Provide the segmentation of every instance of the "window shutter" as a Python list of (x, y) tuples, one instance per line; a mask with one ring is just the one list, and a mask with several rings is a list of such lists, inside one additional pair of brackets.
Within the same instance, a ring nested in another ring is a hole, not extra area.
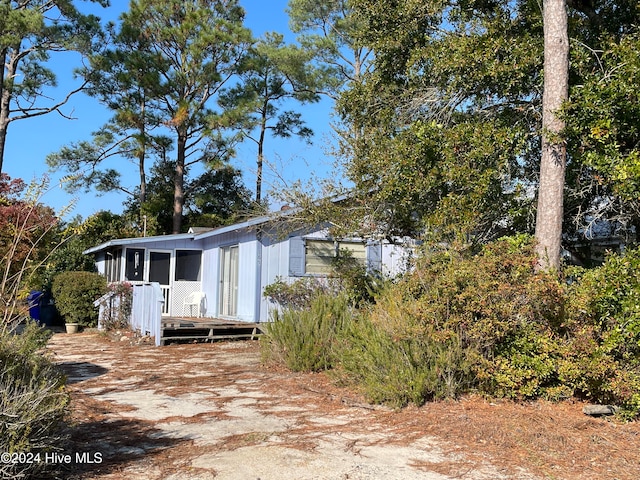
[(374, 242), (373, 241), (368, 243), (367, 248), (367, 265), (369, 273), (378, 274), (382, 272), (382, 241)]
[(289, 276), (303, 276), (305, 273), (305, 243), (303, 237), (289, 237)]

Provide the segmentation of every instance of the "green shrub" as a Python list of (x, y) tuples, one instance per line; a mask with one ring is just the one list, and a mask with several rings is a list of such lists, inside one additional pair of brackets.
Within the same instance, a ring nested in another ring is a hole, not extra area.
[[(40, 352), (51, 334), (31, 322), (21, 334), (14, 334), (6, 331), (0, 334), (0, 452), (17, 453), (40, 453), (43, 457), (45, 452), (59, 451), (64, 429), (64, 420), (69, 402), (69, 398), (64, 389), (65, 379), (61, 372)], [(30, 477), (40, 473), (46, 466), (44, 460), (40, 463), (0, 463), (0, 478), (4, 479)]]
[(320, 295), (313, 299), (308, 310), (284, 309), (280, 314), (277, 310), (272, 313), (272, 321), (267, 325), (265, 334), (261, 337), (261, 347), (264, 359), (283, 364), (295, 371), (317, 371), (329, 369), (335, 364), (336, 342), (339, 333), (351, 320), (352, 313), (347, 298), (343, 295)]
[(369, 272), (366, 266), (355, 259), (352, 252), (347, 249), (340, 249), (340, 254), (332, 261), (332, 274), (340, 287), (345, 293), (353, 305), (358, 307), (373, 302), (376, 294), (383, 286), (384, 282), (379, 272)]
[(264, 353), (296, 370), (316, 370), (334, 367), (343, 382), (360, 387), (369, 400), (399, 406), (411, 403), (420, 404), (430, 399), (453, 397), (470, 390), (493, 396), (521, 399), (544, 398), (554, 400), (577, 395), (594, 402), (621, 406), (624, 418), (636, 418), (640, 413), (640, 248), (609, 257), (602, 266), (589, 270), (567, 270), (568, 283), (551, 273), (537, 272), (532, 238), (521, 236), (501, 239), (483, 246), (476, 252), (452, 247), (426, 252), (413, 271), (377, 293), (373, 304), (362, 303), (356, 315), (348, 306), (353, 304), (346, 293), (340, 296), (314, 296), (309, 310), (287, 310), (277, 316), (264, 340)]
[(285, 282), (282, 278), (278, 277), (275, 282), (269, 285), (264, 288), (263, 295), (284, 309), (302, 310), (310, 308), (312, 303), (317, 297), (322, 296), (336, 295), (340, 291), (340, 287), (333, 279), (309, 277), (304, 277), (296, 280), (290, 283)]
[(94, 301), (106, 293), (107, 287), (106, 279), (97, 273), (87, 272), (63, 272), (54, 277), (52, 288), (52, 293), (58, 309), (67, 322), (79, 323), (84, 326), (93, 327), (97, 325), (98, 315), (98, 309), (93, 305)]
[(452, 332), (439, 332), (421, 323), (414, 303), (398, 301), (394, 294), (394, 290), (390, 289), (383, 293), (374, 309), (357, 321), (351, 322), (344, 334), (343, 348), (340, 354), (339, 377), (345, 382), (358, 387), (369, 401), (389, 404), (398, 408), (412, 402), (418, 406), (431, 399), (453, 398), (467, 389), (470, 383), (471, 366), (474, 356), (474, 351), (465, 351), (459, 336)]
[(333, 260), (331, 273), (327, 278), (307, 277), (300, 278), (290, 283), (278, 277), (275, 282), (265, 287), (263, 295), (284, 308), (290, 308), (300, 310), (310, 308), (312, 302), (320, 295), (333, 295), (342, 294), (346, 295), (352, 305), (357, 307), (373, 301), (376, 293), (385, 283), (379, 274), (368, 272), (365, 266), (354, 259), (351, 251), (346, 249), (340, 249), (340, 255)]
[(631, 249), (622, 254), (615, 254), (608, 257), (603, 265), (594, 269), (574, 271), (574, 280), (570, 289), (567, 325), (572, 331), (570, 355), (563, 369), (563, 378), (585, 397), (597, 402), (615, 404), (623, 407), (624, 414), (631, 417), (640, 415), (640, 249)]
[[(562, 324), (564, 289), (555, 276), (534, 271), (536, 262), (531, 239), (526, 236), (502, 239), (484, 246), (478, 253), (452, 248), (429, 252), (418, 262), (416, 269), (378, 298), (376, 304), (367, 314), (373, 326), (385, 333), (384, 341), (400, 350), (385, 355), (389, 362), (401, 361), (396, 367), (384, 366), (384, 372), (395, 372), (390, 377), (406, 371), (416, 378), (411, 395), (399, 390), (397, 400), (387, 394), (385, 401), (402, 403), (408, 400), (418, 403), (432, 397), (453, 396), (468, 388), (478, 389), (489, 394), (519, 399), (568, 395), (559, 381), (558, 368), (564, 353)], [(447, 366), (454, 385), (441, 391), (438, 385), (443, 361), (450, 362)], [(385, 389), (386, 376), (379, 376), (380, 389)], [(362, 367), (363, 371), (372, 368), (374, 356), (370, 364)]]

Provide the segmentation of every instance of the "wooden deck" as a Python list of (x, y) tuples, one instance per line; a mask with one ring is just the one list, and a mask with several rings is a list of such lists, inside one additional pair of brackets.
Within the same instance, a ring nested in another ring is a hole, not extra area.
[(163, 317), (162, 320), (160, 345), (164, 345), (169, 341), (210, 341), (228, 339), (257, 339), (262, 333), (263, 324), (256, 323), (222, 320), (223, 319), (203, 318)]

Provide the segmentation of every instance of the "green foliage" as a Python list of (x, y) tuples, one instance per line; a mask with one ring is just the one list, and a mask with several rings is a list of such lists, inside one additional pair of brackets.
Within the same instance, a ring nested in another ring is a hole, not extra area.
[(297, 34), (297, 39), (303, 50), (311, 53), (319, 66), (314, 73), (316, 77), (316, 88), (320, 87), (323, 94), (335, 99), (348, 84), (359, 81), (370, 69), (372, 53), (370, 48), (363, 46), (354, 35), (358, 20), (353, 14), (352, 4), (351, 0), (289, 0), (288, 9), (291, 30)]
[(310, 308), (306, 310), (288, 308), (281, 313), (274, 311), (271, 323), (267, 325), (266, 332), (261, 339), (261, 348), (265, 359), (286, 365), (290, 369), (296, 371), (319, 371), (331, 368), (336, 363), (336, 344), (339, 334), (352, 319), (352, 312), (347, 298), (343, 295), (319, 295), (311, 301)]
[(83, 221), (78, 217), (67, 223), (59, 234), (62, 239), (60, 246), (53, 251), (49, 257), (40, 284), (38, 288), (50, 289), (53, 278), (60, 272), (69, 271), (83, 271), (96, 272), (94, 257), (82, 254), (85, 250), (114, 238), (127, 238), (139, 236), (140, 232), (122, 215), (114, 214), (108, 211), (102, 210), (88, 217)]
[[(627, 200), (637, 199), (640, 192), (640, 152), (638, 145), (640, 134), (637, 124), (640, 113), (636, 86), (640, 81), (640, 53), (638, 49), (640, 37), (637, 33), (628, 36), (618, 43), (611, 41), (607, 42), (607, 49), (600, 58), (602, 68), (590, 71), (585, 77), (584, 81), (572, 96), (572, 103), (567, 107), (566, 117), (575, 158), (585, 165), (595, 170), (599, 182), (610, 187), (615, 194)], [(592, 52), (577, 52), (580, 60), (587, 54), (591, 56)]]
[(103, 310), (100, 319), (100, 323), (101, 327), (108, 331), (111, 330), (124, 329), (129, 327), (133, 303), (133, 288), (131, 284), (126, 282), (113, 283), (108, 285), (107, 290), (109, 296), (106, 300), (107, 304)]
[[(69, 398), (64, 389), (65, 378), (61, 373), (41, 352), (51, 334), (34, 323), (29, 323), (21, 333), (10, 333), (6, 331), (0, 333), (0, 451), (11, 453), (43, 453), (59, 450)], [(4, 462), (0, 466), (0, 478), (6, 479), (21, 478), (41, 474), (46, 466), (45, 462), (23, 463), (16, 464)]]
[[(85, 92), (96, 98), (114, 114), (109, 121), (92, 134), (92, 140), (75, 142), (47, 156), (46, 162), (52, 169), (69, 171), (70, 175), (65, 189), (74, 192), (80, 190), (101, 192), (120, 191), (133, 195), (129, 186), (123, 183), (124, 158), (130, 160), (136, 168), (138, 176), (138, 199), (143, 203), (146, 198), (146, 175), (150, 159), (163, 157), (170, 146), (170, 139), (153, 133), (163, 124), (153, 106), (153, 100), (160, 94), (159, 55), (150, 50), (151, 39), (140, 34), (125, 24), (118, 32), (111, 23), (108, 27), (110, 38), (109, 48), (92, 52), (88, 64), (80, 71), (89, 80)], [(114, 158), (121, 160), (117, 165), (108, 161)], [(131, 179), (131, 175), (126, 175), (127, 184)]]
[(148, 108), (153, 108), (160, 122), (168, 129), (175, 144), (175, 160), (172, 233), (180, 233), (182, 224), (182, 213), (184, 206), (184, 182), (187, 168), (192, 164), (200, 162), (210, 166), (218, 164), (232, 153), (233, 147), (222, 134), (229, 122), (225, 112), (216, 111), (216, 100), (225, 83), (233, 78), (248, 47), (252, 40), (250, 31), (243, 26), (244, 12), (237, 0), (136, 0), (131, 2), (129, 11), (122, 15), (122, 28), (130, 29), (136, 36), (151, 40), (145, 51), (158, 56), (152, 65), (158, 74), (158, 93), (147, 104)]
[[(370, 399), (400, 405), (412, 402), (419, 404), (431, 398), (453, 397), (470, 389), (478, 389), (491, 395), (515, 398), (559, 397), (567, 393), (560, 386), (557, 369), (564, 350), (561, 339), (561, 322), (563, 311), (563, 288), (554, 276), (535, 272), (535, 257), (531, 240), (527, 237), (502, 238), (485, 246), (475, 254), (468, 250), (451, 248), (427, 253), (419, 262), (415, 270), (379, 295), (374, 306), (364, 312), (366, 320), (354, 327), (345, 343), (354, 342), (343, 364), (352, 378), (359, 379)], [(368, 359), (359, 366), (358, 357)]]
[(341, 248), (338, 254), (332, 262), (332, 276), (334, 276), (336, 282), (345, 293), (353, 305), (357, 307), (373, 302), (375, 293), (381, 289), (384, 284), (380, 272), (369, 272), (366, 266), (353, 257), (353, 253), (350, 250)]
[(285, 103), (294, 100), (301, 104), (319, 101), (319, 95), (312, 93), (314, 76), (310, 74), (309, 55), (296, 46), (285, 44), (283, 35), (275, 33), (266, 33), (263, 39), (257, 41), (249, 50), (242, 62), (239, 72), (241, 83), (221, 93), (219, 102), (226, 112), (234, 112), (234, 125), (243, 137), (255, 143), (257, 151), (257, 164), (256, 203), (262, 202), (262, 187), (264, 160), (263, 153), (267, 135), (277, 137), (288, 138), (294, 135), (308, 141), (314, 133), (306, 126), (301, 114), (291, 110), (281, 110)]
[(413, 234), (424, 231), (445, 239), (474, 235), (483, 241), (520, 231), (531, 231), (531, 200), (523, 193), (537, 169), (532, 164), (538, 157), (539, 145), (534, 136), (539, 128), (536, 112), (541, 84), (542, 44), (539, 13), (525, 3), (473, 5), (473, 20), (463, 7), (440, 3), (402, 2), (392, 9), (382, 0), (355, 0), (350, 3), (359, 28), (352, 32), (364, 45), (375, 50), (374, 71), (342, 94), (338, 106), (339, 112), (359, 133), (346, 144), (347, 176), (356, 186), (364, 215), (379, 228), (387, 228), (390, 234)]
[[(192, 178), (184, 178), (184, 202), (183, 219), (184, 227), (216, 227), (232, 223), (248, 213), (250, 209), (250, 193), (242, 183), (240, 171), (227, 165), (222, 165), (208, 170), (199, 176)], [(146, 215), (147, 235), (171, 234), (173, 219), (172, 209), (173, 199), (173, 190), (176, 162), (157, 162), (151, 170), (152, 175), (147, 185), (146, 201), (142, 204), (135, 198), (125, 203), (125, 217), (141, 219), (142, 215)]]
[[(34, 117), (53, 112), (64, 114), (62, 108), (72, 94), (82, 90), (80, 86), (56, 100), (50, 97), (50, 93), (57, 85), (56, 74), (49, 68), (50, 52), (75, 51), (85, 55), (93, 48), (98, 48), (101, 30), (100, 21), (95, 15), (83, 15), (70, 0), (51, 2), (40, 0), (26, 2), (4, 1), (0, 3), (0, 43), (3, 54), (3, 80), (0, 84), (0, 95), (4, 100), (0, 108), (0, 116), (4, 119), (0, 131), (0, 172), (3, 165), (7, 129), (10, 122)], [(99, 4), (105, 5), (105, 0), (92, 0)]]
[(453, 333), (438, 332), (422, 324), (419, 311), (415, 309), (415, 305), (398, 299), (392, 288), (382, 293), (374, 308), (350, 324), (343, 337), (338, 374), (342, 381), (358, 387), (370, 401), (384, 403), (400, 407), (412, 402), (418, 406), (431, 399), (453, 398), (467, 390), (471, 382), (471, 365), (474, 352), (463, 347), (460, 336)]
[[(475, 255), (463, 251), (447, 250), (426, 256), (424, 263), (406, 283), (406, 287), (415, 292), (407, 300), (412, 298), (421, 305), (425, 322), (445, 331), (457, 332), (461, 337), (464, 346), (475, 349), (481, 360), (473, 366), (477, 387), (488, 393), (515, 398), (530, 398), (555, 394), (558, 383), (555, 364), (562, 355), (562, 346), (558, 339), (561, 332), (565, 290), (554, 275), (535, 271), (536, 259), (532, 241), (526, 236), (504, 238), (486, 245)], [(518, 348), (527, 345), (529, 352), (523, 355)]]
[[(564, 114), (567, 124), (566, 136), (572, 161), (569, 165), (569, 179), (571, 187), (567, 190), (570, 211), (579, 213), (579, 219), (584, 223), (598, 217), (600, 225), (609, 220), (612, 232), (633, 238), (637, 242), (640, 222), (638, 203), (640, 191), (640, 132), (637, 120), (640, 115), (636, 87), (640, 81), (640, 55), (638, 47), (640, 36), (636, 31), (625, 36), (619, 41), (612, 37), (605, 37), (603, 41), (603, 52), (596, 52), (583, 45), (575, 44), (572, 62), (581, 73), (581, 81), (572, 90), (570, 95), (571, 101), (565, 108)], [(595, 59), (598, 63), (597, 69), (592, 66)], [(630, 230), (631, 225), (635, 226), (635, 233)]]
[(59, 274), (53, 279), (52, 292), (57, 308), (67, 323), (78, 323), (84, 326), (93, 327), (97, 326), (98, 312), (92, 303), (107, 292), (107, 283), (105, 278), (97, 273), (87, 272), (64, 272)]
[[(356, 187), (359, 210), (348, 208), (343, 221), (353, 218), (356, 226), (365, 218), (391, 234), (425, 232), (447, 240), (472, 235), (482, 241), (533, 231), (535, 214), (532, 192), (538, 184), (542, 142), (543, 40), (542, 11), (535, 2), (395, 2), (391, 8), (386, 0), (352, 0), (347, 3), (351, 28), (345, 34), (361, 48), (373, 50), (369, 72), (342, 91), (336, 109), (349, 131), (340, 144), (348, 180)], [(564, 231), (580, 231), (589, 214), (605, 209), (637, 218), (638, 204), (633, 194), (638, 173), (637, 142), (637, 28), (640, 10), (636, 4), (570, 2), (568, 9), (571, 44), (569, 132), (569, 160), (566, 191), (572, 198), (565, 211)], [(344, 2), (319, 2), (317, 9), (331, 18), (332, 8)], [(291, 3), (309, 5), (305, 0)], [(632, 222), (620, 226), (628, 230)]]
[(285, 282), (282, 278), (278, 277), (274, 283), (268, 285), (264, 288), (263, 295), (281, 307), (292, 310), (303, 310), (311, 308), (312, 303), (320, 296), (330, 296), (338, 293), (340, 287), (331, 279), (322, 279), (314, 277), (306, 277), (298, 279), (290, 283)]
[(593, 402), (620, 406), (623, 418), (636, 418), (640, 411), (640, 248), (609, 256), (602, 266), (589, 270), (567, 269), (567, 282), (560, 281), (556, 275), (537, 271), (533, 242), (529, 236), (505, 237), (474, 250), (467, 247), (432, 248), (419, 259), (415, 269), (376, 293), (374, 304), (361, 303), (359, 310), (350, 310), (351, 300), (346, 293), (328, 295), (303, 283), (288, 286), (281, 281), (272, 287), (291, 308), (275, 315), (263, 345), (265, 355), (296, 370), (315, 370), (333, 368), (342, 382), (360, 389), (370, 401), (387, 403), (397, 407), (411, 403), (420, 404), (432, 399), (451, 398), (470, 391), (519, 400), (541, 398), (556, 400), (577, 396)]
[(601, 267), (576, 273), (576, 280), (571, 286), (570, 302), (567, 310), (569, 326), (575, 333), (572, 339), (569, 358), (563, 372), (566, 380), (585, 396), (596, 401), (623, 406), (626, 415), (633, 416), (640, 414), (640, 274), (640, 249), (632, 249), (624, 253), (609, 256)]

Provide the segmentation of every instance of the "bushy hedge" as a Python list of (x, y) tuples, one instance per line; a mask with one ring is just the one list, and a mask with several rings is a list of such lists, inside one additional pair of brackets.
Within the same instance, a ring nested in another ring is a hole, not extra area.
[(261, 338), (261, 349), (265, 360), (281, 363), (295, 371), (317, 371), (329, 369), (333, 366), (336, 360), (336, 346), (340, 333), (351, 320), (352, 313), (346, 295), (318, 295), (311, 301), (309, 309), (301, 309), (287, 308), (282, 312), (274, 311), (272, 315), (272, 322), (267, 325), (265, 334)]
[(474, 353), (463, 347), (460, 337), (452, 332), (438, 332), (422, 324), (419, 313), (411, 303), (398, 301), (391, 289), (382, 294), (376, 307), (349, 324), (343, 335), (337, 373), (342, 382), (357, 388), (372, 402), (389, 404), (399, 408), (411, 402), (419, 405), (430, 399), (452, 398), (468, 388), (471, 381), (471, 364)]
[(63, 272), (59, 274), (54, 278), (52, 286), (52, 293), (58, 310), (67, 322), (79, 323), (83, 326), (93, 327), (97, 326), (98, 316), (98, 310), (92, 303), (107, 292), (107, 283), (104, 277), (96, 273), (79, 271), (80, 272)]
[[(564, 274), (537, 272), (533, 240), (525, 235), (493, 241), (474, 252), (451, 247), (425, 253), (413, 271), (376, 294), (374, 303), (362, 305), (356, 312), (347, 302), (338, 304), (335, 296), (317, 296), (309, 310), (286, 311), (277, 317), (267, 337), (270, 355), (297, 370), (312, 370), (333, 367), (343, 382), (356, 386), (372, 401), (401, 406), (411, 403), (420, 404), (431, 399), (454, 397), (470, 391), (520, 400), (542, 398), (554, 400), (576, 396), (598, 403), (617, 405), (628, 419), (640, 415), (640, 249), (629, 250), (625, 254), (610, 256), (602, 266), (588, 270), (567, 269)], [(349, 311), (349, 316), (336, 315), (336, 311)]]
[(127, 282), (119, 282), (108, 285), (107, 290), (111, 295), (102, 311), (100, 322), (101, 328), (108, 330), (116, 330), (129, 328), (131, 315), (133, 304), (133, 285)]
[(47, 466), (44, 460), (44, 453), (60, 450), (64, 428), (64, 420), (70, 399), (64, 389), (65, 379), (61, 372), (40, 352), (50, 336), (49, 332), (31, 322), (21, 334), (10, 333), (6, 330), (0, 333), (0, 452), (17, 453), (41, 453), (42, 462), (0, 463), (0, 478), (7, 479), (24, 478), (42, 474), (42, 470)]
[(531, 241), (526, 237), (506, 238), (485, 246), (477, 253), (452, 249), (430, 252), (419, 262), (415, 270), (378, 297), (375, 305), (364, 314), (370, 326), (358, 325), (350, 340), (356, 347), (357, 355), (366, 360), (358, 362), (356, 357), (343, 364), (352, 377), (358, 378), (369, 398), (399, 405), (411, 402), (419, 404), (431, 398), (454, 397), (465, 391), (480, 390), (491, 395), (520, 399), (566, 395), (557, 375), (557, 362), (562, 358), (565, 347), (558, 332), (562, 329), (563, 287), (553, 275), (535, 272), (535, 258)]
[(270, 299), (274, 303), (285, 309), (300, 310), (309, 309), (314, 300), (320, 296), (328, 296), (337, 295), (341, 289), (339, 284), (333, 278), (323, 279), (312, 277), (304, 277), (289, 283), (278, 277), (274, 283), (266, 286), (263, 292), (263, 296)]
[(640, 414), (640, 247), (609, 256), (602, 266), (588, 270), (574, 270), (568, 296), (567, 323), (572, 332), (571, 347), (562, 369), (563, 379), (575, 388), (576, 392), (594, 401), (622, 406), (622, 414), (631, 418)]

